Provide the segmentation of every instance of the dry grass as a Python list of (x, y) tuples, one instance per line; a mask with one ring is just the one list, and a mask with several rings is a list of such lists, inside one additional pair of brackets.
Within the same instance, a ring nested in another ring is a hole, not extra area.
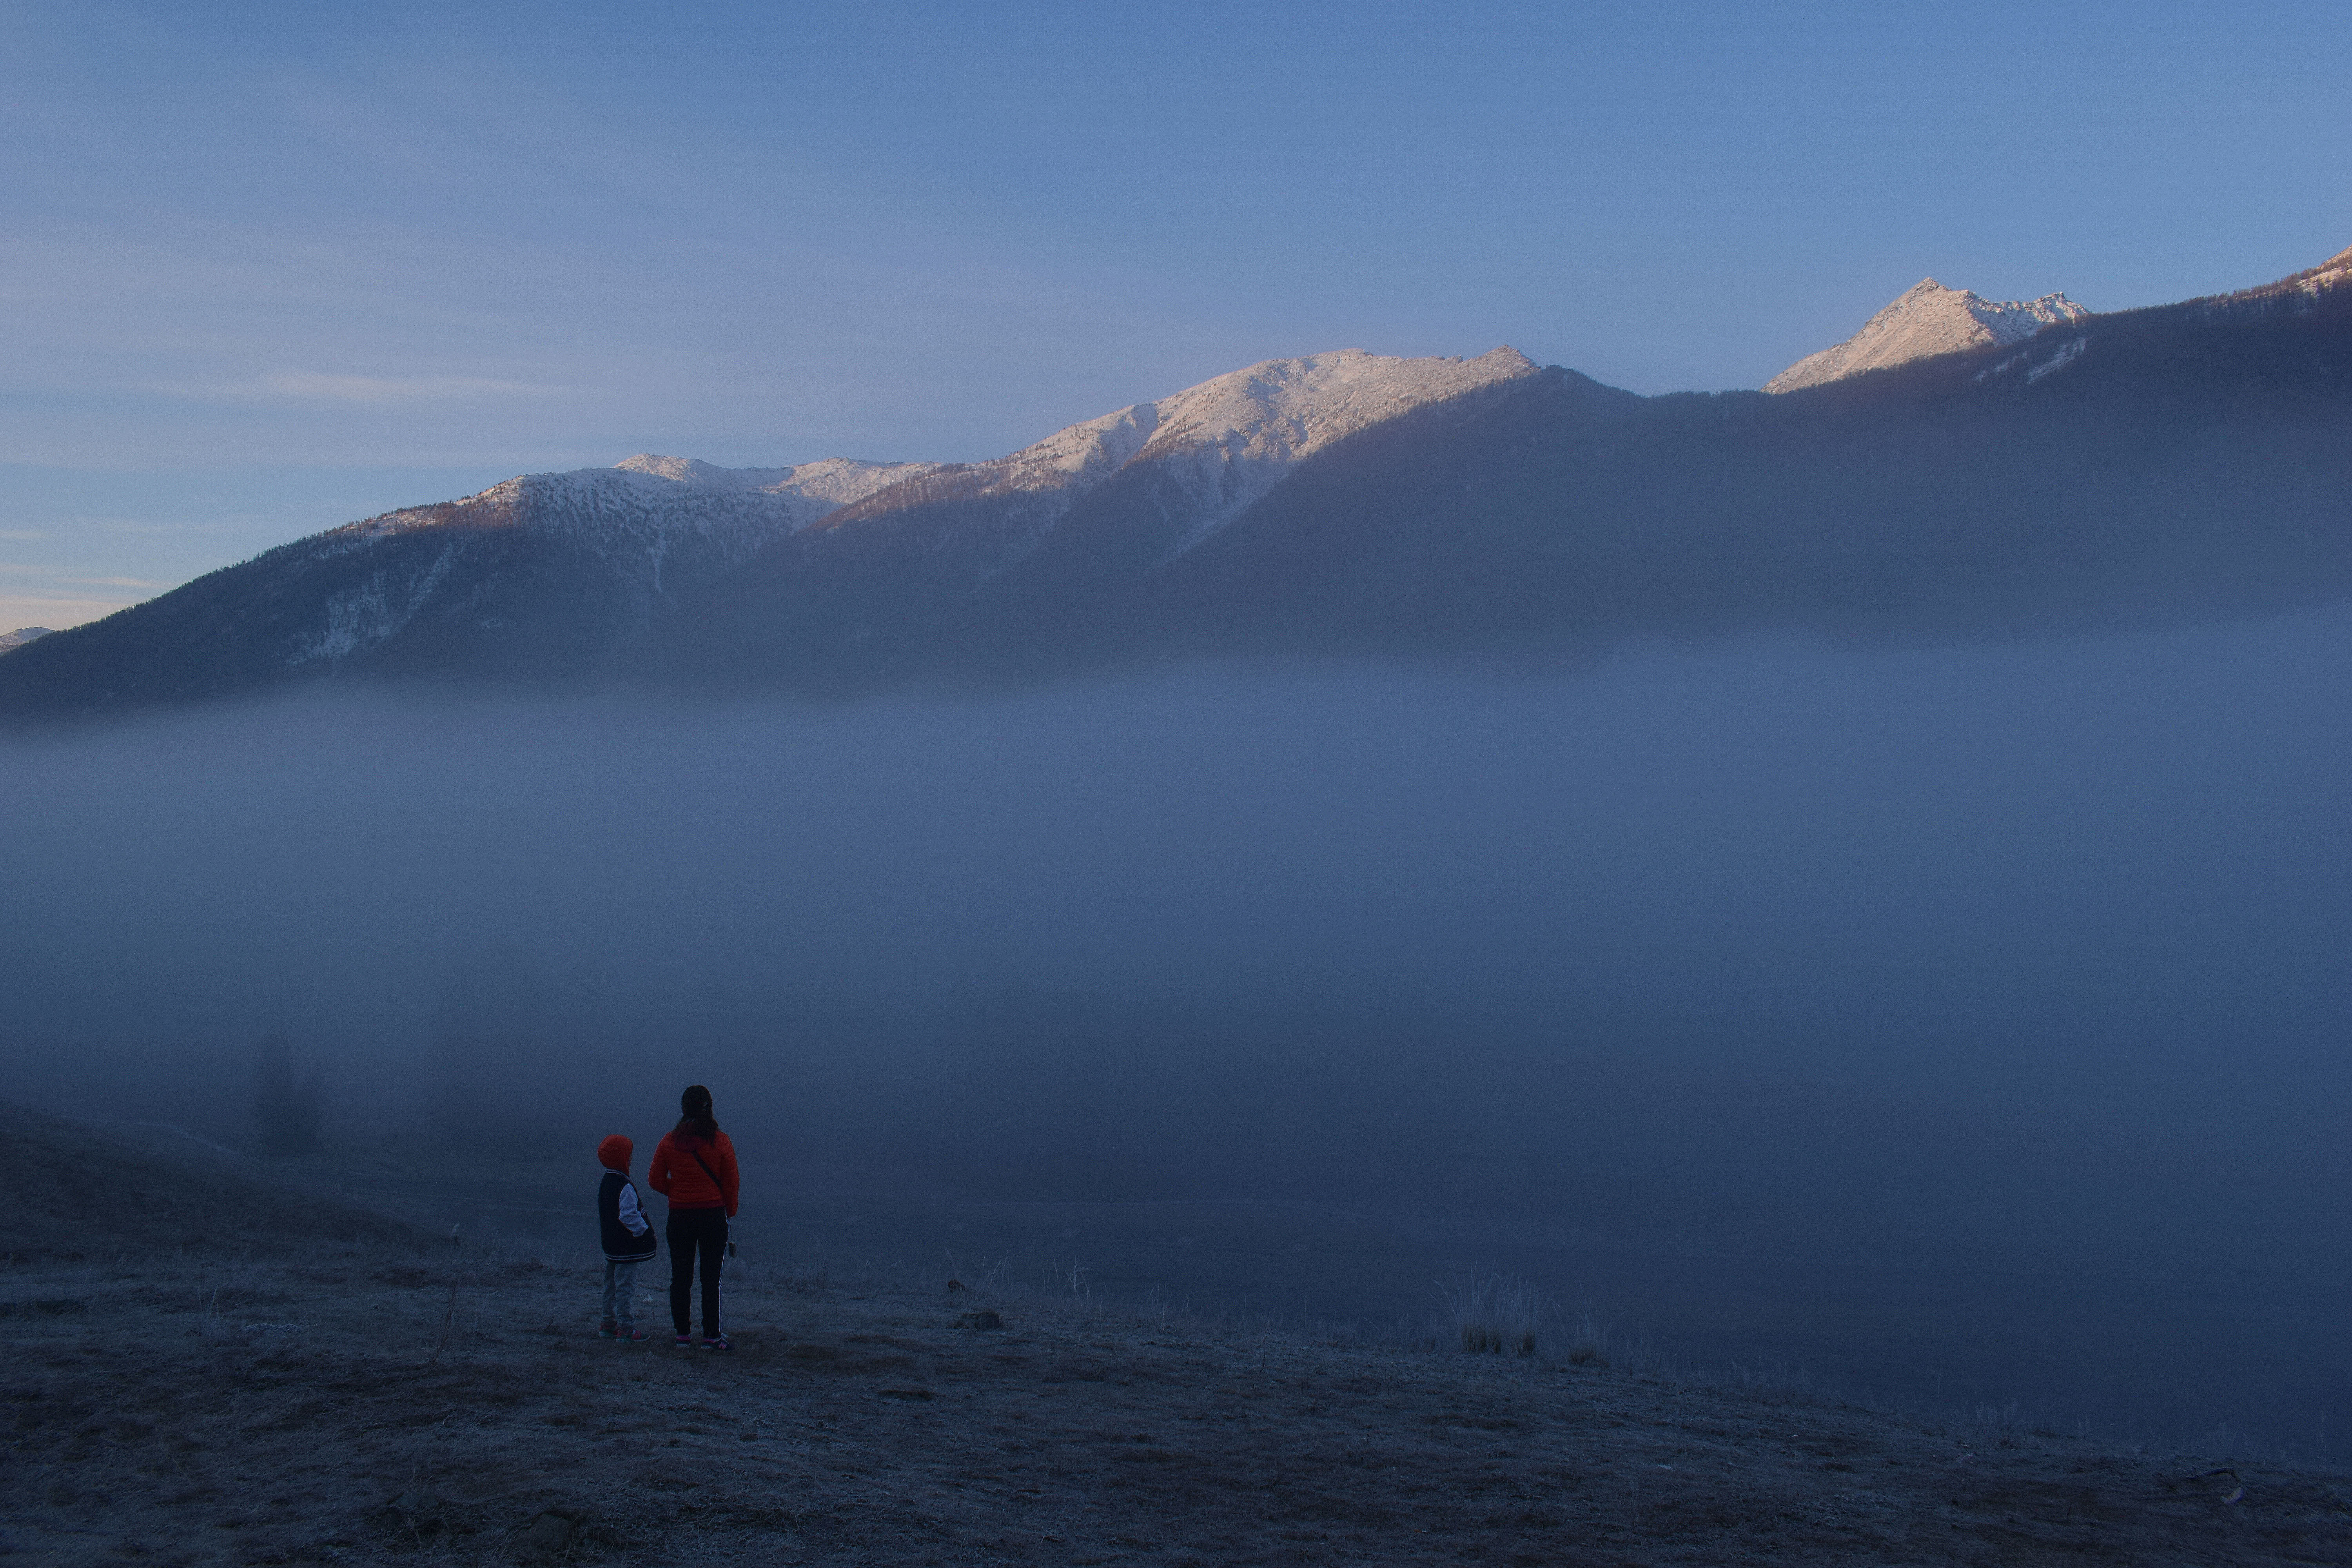
[(1556, 1314), (1550, 1302), (1528, 1284), (1482, 1267), (1475, 1268), (1437, 1288), (1448, 1332), (1465, 1352), (1534, 1357), (1541, 1348), (1549, 1321)]
[(935, 1289), (779, 1268), (732, 1278), (737, 1356), (595, 1340), (595, 1269), (498, 1248), (465, 1259), (374, 1241), (319, 1244), (304, 1255), (16, 1266), (0, 1294), (83, 1305), (0, 1319), (12, 1430), (5, 1547), (28, 1562), (499, 1563), (548, 1550), (572, 1563), (1076, 1563), (1656, 1562), (2352, 1562), (2342, 1480), (2292, 1470), (2133, 1457), (2034, 1431), (1907, 1423), (1801, 1398), (1650, 1380), (1568, 1362), (1315, 1344), (1297, 1335), (1158, 1328), (1064, 1294)]
[[(1463, 1354), (1193, 1322), (1161, 1303), (1108, 1300), (1076, 1270), (1030, 1279), (962, 1260), (850, 1270), (814, 1253), (730, 1266), (733, 1358), (593, 1338), (599, 1264), (583, 1249), (334, 1237), (332, 1225), (305, 1239), (207, 1252), (148, 1247), (17, 1261), (0, 1273), (9, 1485), (0, 1551), (36, 1563), (2352, 1563), (2352, 1485), (2305, 1470), (2119, 1453), (2004, 1415), (1987, 1423), (1908, 1422), (1787, 1392), (1649, 1379), (1587, 1312), (1537, 1322), (1561, 1355)], [(1471, 1320), (1512, 1327), (1507, 1289), (1461, 1297)]]

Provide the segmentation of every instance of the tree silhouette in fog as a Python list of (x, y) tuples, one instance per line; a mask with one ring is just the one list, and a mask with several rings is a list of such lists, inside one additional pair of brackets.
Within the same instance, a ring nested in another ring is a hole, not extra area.
[(316, 1150), (319, 1141), (321, 1071), (316, 1065), (298, 1082), (293, 1067), (290, 1039), (281, 1029), (264, 1037), (257, 1046), (251, 1107), (264, 1152), (274, 1154), (299, 1154)]

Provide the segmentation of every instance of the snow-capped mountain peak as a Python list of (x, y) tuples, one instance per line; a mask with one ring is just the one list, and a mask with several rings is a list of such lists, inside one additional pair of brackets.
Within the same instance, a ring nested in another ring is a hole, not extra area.
[(1043, 440), (996, 459), (912, 478), (910, 485), (877, 492), (835, 521), (844, 526), (917, 497), (951, 492), (966, 500), (997, 496), (1015, 502), (1026, 531), (1046, 530), (1080, 495), (1132, 464), (1156, 464), (1185, 493), (1188, 525), (1177, 550), (1187, 548), (1244, 511), (1298, 464), (1352, 434), (1427, 405), (1482, 402), (1539, 369), (1517, 351), (1504, 346), (1476, 358), (1383, 356), (1355, 349), (1264, 362), (1163, 397), (1066, 426)]
[(1357, 348), (1252, 365), (1160, 399), (1073, 425), (1028, 447), (975, 468), (995, 470), (1007, 489), (1053, 488), (1087, 474), (1113, 471), (1139, 457), (1161, 456), (1189, 447), (1214, 447), (1239, 461), (1287, 468), (1354, 432), (1423, 405), (1476, 393), (1537, 373), (1537, 365), (1506, 346), (1475, 359), (1382, 357)]
[(716, 525), (748, 540), (761, 540), (804, 528), (821, 517), (898, 482), (942, 466), (925, 462), (877, 462), (833, 458), (792, 467), (729, 468), (694, 458), (647, 453), (634, 456), (613, 467), (521, 474), (457, 500), (394, 510), (331, 532), (362, 539), (453, 524), (539, 527), (577, 535), (614, 527), (646, 541), (681, 531), (707, 531)]
[(1929, 277), (1874, 314), (1860, 331), (1843, 342), (1803, 358), (1765, 384), (1764, 392), (1780, 394), (1921, 359), (1990, 345), (2008, 345), (2035, 335), (2046, 326), (2082, 319), (2092, 313), (2056, 292), (2028, 301), (1991, 301), (1965, 289), (1950, 289)]

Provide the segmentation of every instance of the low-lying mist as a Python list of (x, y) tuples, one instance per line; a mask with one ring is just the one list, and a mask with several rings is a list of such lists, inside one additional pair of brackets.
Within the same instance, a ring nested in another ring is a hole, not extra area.
[(283, 1028), (299, 1072), (317, 1068), (328, 1141), (442, 1140), (469, 1153), (590, 1148), (607, 1131), (656, 1136), (688, 1080), (708, 1082), (744, 1154), (804, 1188), (1097, 1198), (1281, 1196), (1558, 1214), (1601, 1226), (1811, 1252), (2196, 1269), (2341, 1270), (2352, 1011), (2352, 616), (2337, 614), (2164, 637), (1868, 655), (1781, 645), (1633, 652), (1573, 679), (1350, 669), (1188, 673), (992, 699), (843, 705), (436, 704), (347, 695), (1, 744), (0, 1037), (11, 1094), (73, 1113), (166, 1119), (245, 1138), (257, 1041)]

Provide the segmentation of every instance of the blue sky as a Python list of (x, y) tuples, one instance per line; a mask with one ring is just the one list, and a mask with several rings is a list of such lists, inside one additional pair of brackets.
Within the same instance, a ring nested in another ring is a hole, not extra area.
[(2263, 282), (2352, 245), (2352, 180), (2337, 153), (2352, 13), (2340, 6), (1393, 5), (1274, 6), (0, 6), (0, 625), (70, 625), (304, 532), (536, 469), (610, 463), (646, 449), (746, 465), (844, 456), (972, 459), (1259, 359), (1349, 346), (1397, 353), (1476, 353), (1501, 342), (1642, 392), (1749, 385), (1839, 338), (1924, 274), (2002, 299), (2060, 289), (2099, 310)]

